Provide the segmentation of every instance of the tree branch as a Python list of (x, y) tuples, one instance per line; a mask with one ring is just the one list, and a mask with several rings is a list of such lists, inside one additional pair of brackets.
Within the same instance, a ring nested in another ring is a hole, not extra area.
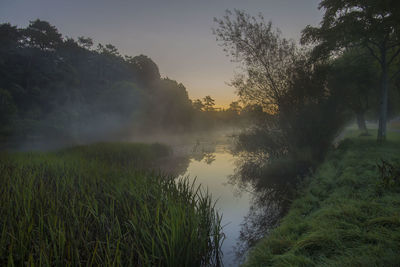
[(377, 56), (373, 49), (368, 45), (366, 45), (366, 47), (369, 51), (372, 56), (381, 64), (382, 64), (382, 63), (381, 59)]
[(395, 58), (400, 54), (400, 46), (397, 50), (389, 60), (388, 63), (389, 66)]

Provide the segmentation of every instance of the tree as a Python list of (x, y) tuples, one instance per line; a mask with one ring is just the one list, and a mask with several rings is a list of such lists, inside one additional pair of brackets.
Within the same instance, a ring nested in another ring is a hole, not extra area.
[(195, 99), (197, 100), (194, 100), (192, 104), (194, 109), (198, 111), (202, 111), (204, 109), (204, 105), (200, 99)]
[(5, 24), (0, 24), (0, 40), (1, 40), (0, 44), (0, 48), (4, 47), (5, 48), (9, 48), (9, 46), (14, 46), (14, 49), (17, 45), (17, 44), (21, 37), (21, 33), (20, 32), (17, 28), (16, 26), (12, 26), (8, 23), (3, 23)]
[(140, 83), (146, 86), (148, 86), (155, 81), (161, 80), (160, 79), (161, 75), (160, 74), (158, 66), (154, 62), (152, 59), (144, 55), (138, 55), (140, 56), (130, 57), (128, 56), (125, 58), (127, 62), (132, 70), (132, 72), (136, 74), (136, 78), (139, 82)]
[(207, 96), (203, 98), (204, 111), (209, 112), (214, 111), (215, 109), (215, 100), (210, 97), (212, 96)]
[(229, 56), (233, 56), (235, 60), (243, 64), (247, 73), (236, 76), (232, 83), (244, 103), (249, 104), (257, 104), (268, 110), (276, 111), (278, 103), (289, 86), (289, 78), (291, 74), (288, 70), (293, 64), (296, 57), (296, 48), (294, 42), (281, 37), (281, 32), (277, 29), (273, 29), (271, 22), (266, 23), (261, 15), (257, 18), (251, 16), (240, 10), (234, 10), (234, 14), (228, 9), (223, 19), (214, 19), (218, 26), (213, 31), (221, 45)]
[(386, 139), (386, 131), (388, 104), (389, 81), (397, 75), (400, 70), (390, 74), (390, 70), (400, 53), (400, 6), (396, 0), (387, 0), (383, 1), (373, 0), (322, 0), (319, 5), (319, 9), (324, 8), (325, 12), (320, 27), (315, 27), (307, 26), (302, 33), (302, 43), (317, 43), (313, 53), (318, 57), (323, 57), (335, 52), (351, 47), (363, 47), (367, 49), (372, 57), (379, 63), (381, 71), (381, 89), (378, 138), (379, 143)]
[(229, 106), (229, 109), (228, 110), (233, 112), (237, 114), (239, 114), (242, 108), (240, 105), (238, 101), (232, 101)]
[(12, 26), (8, 23), (3, 23), (5, 24), (0, 24), (0, 84), (0, 88), (6, 88), (8, 89), (15, 85), (14, 77), (15, 79), (15, 73), (21, 70), (21, 66), (24, 62), (17, 57), (20, 45), (21, 36), (21, 32), (16, 26)]
[(38, 20), (31, 21), (29, 25), (24, 32), (27, 39), (27, 41), (30, 46), (37, 47), (43, 50), (48, 49), (54, 49), (62, 43), (62, 35), (58, 32), (57, 28), (53, 26), (48, 22), (37, 19)]
[(90, 50), (92, 47), (94, 43), (93, 42), (92, 38), (80, 36), (79, 38), (78, 36), (78, 44), (82, 47), (88, 50)]
[(103, 53), (110, 56), (119, 57), (120, 55), (118, 50), (114, 45), (110, 44), (106, 44), (103, 48), (102, 54)]
[(226, 16), (222, 20), (215, 19), (218, 25), (214, 31), (218, 40), (228, 53), (241, 63), (246, 73), (232, 81), (243, 103), (261, 108), (260, 116), (252, 126), (239, 136), (239, 148), (258, 154), (267, 154), (268, 161), (279, 160), (290, 160), (294, 167), (300, 162), (306, 162), (305, 168), (322, 159), (342, 124), (342, 114), (338, 108), (338, 103), (328, 90), (326, 86), (327, 67), (323, 64), (315, 63), (309, 60), (309, 53), (305, 50), (297, 49), (293, 41), (282, 38), (279, 29), (273, 29), (271, 22), (266, 23), (261, 15), (257, 18), (248, 15), (242, 11), (235, 10), (234, 14), (228, 11)]
[(161, 79), (157, 65), (149, 58), (143, 55), (136, 57), (122, 57), (116, 47), (110, 44), (98, 46), (98, 49), (93, 49), (93, 39), (81, 37), (77, 40), (70, 38), (63, 38), (55, 27), (44, 21), (37, 20), (31, 22), (27, 28), (18, 28), (7, 23), (0, 25), (0, 143), (15, 140), (28, 143), (33, 136), (48, 144), (54, 138), (55, 143), (64, 139), (85, 141), (93, 138), (108, 139), (132, 135), (132, 130), (139, 131), (157, 129), (174, 131), (187, 130), (192, 127), (193, 108), (185, 87), (181, 84), (169, 79)]
[(9, 92), (1, 88), (0, 89), (0, 133), (2, 133), (9, 129), (7, 129), (12, 122), (17, 111), (17, 107), (15, 105), (11, 95)]
[(368, 134), (367, 126), (365, 120), (365, 115), (367, 111), (378, 106), (378, 102), (375, 100), (379, 98), (377, 89), (378, 87), (378, 79), (377, 68), (378, 68), (372, 58), (366, 56), (365, 51), (359, 51), (359, 49), (351, 49), (345, 51), (341, 56), (333, 60), (332, 66), (328, 81), (328, 87), (332, 90), (334, 94), (339, 95), (345, 105), (346, 108), (353, 112), (356, 116), (357, 123), (359, 128), (364, 134)]

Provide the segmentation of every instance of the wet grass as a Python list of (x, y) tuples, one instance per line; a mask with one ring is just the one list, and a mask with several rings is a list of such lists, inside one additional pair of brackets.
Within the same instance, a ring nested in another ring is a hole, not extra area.
[(394, 182), (388, 184), (382, 178), (377, 165), (384, 159), (400, 169), (400, 134), (389, 133), (389, 140), (383, 145), (377, 145), (376, 136), (358, 137), (358, 132), (349, 132), (348, 135), (353, 137), (343, 141), (338, 148), (330, 153), (324, 163), (307, 179), (302, 190), (301, 197), (293, 202), (288, 214), (282, 220), (279, 227), (273, 230), (269, 236), (263, 239), (250, 251), (244, 266), (398, 266), (400, 262), (400, 177)]
[(103, 144), (76, 147), (53, 152), (30, 152), (6, 154), (0, 154), (0, 266), (133, 266), (197, 266), (214, 264), (218, 261), (222, 235), (220, 223), (221, 219), (214, 209), (214, 203), (206, 192), (189, 183), (187, 179), (176, 179), (154, 172), (149, 172), (149, 168), (156, 166), (157, 160), (169, 154), (169, 149), (164, 145), (124, 144)]

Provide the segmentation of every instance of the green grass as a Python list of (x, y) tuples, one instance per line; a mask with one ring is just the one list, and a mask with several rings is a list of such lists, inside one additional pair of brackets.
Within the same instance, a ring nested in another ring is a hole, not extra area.
[(218, 260), (222, 236), (219, 216), (209, 195), (184, 179), (179, 180), (147, 171), (151, 167), (155, 167), (157, 160), (170, 154), (169, 149), (164, 145), (124, 144), (108, 144), (104, 143), (44, 153), (38, 152), (0, 154), (0, 266), (93, 266), (196, 266), (213, 264)]
[[(376, 136), (351, 138), (343, 141), (338, 148), (330, 153), (325, 161), (313, 175), (309, 176), (305, 182), (299, 198), (293, 202), (288, 213), (282, 220), (278, 227), (251, 249), (246, 259), (245, 266), (399, 266), (400, 262), (400, 187), (399, 183), (388, 186), (384, 184), (377, 166), (381, 159), (386, 160), (400, 166), (400, 134), (389, 133), (388, 141), (383, 145), (377, 145)], [(346, 136), (358, 136), (357, 132), (350, 132)]]
[[(344, 132), (344, 136), (347, 138), (357, 138), (363, 140), (369, 140), (373, 141), (377, 139), (377, 133), (378, 129), (377, 128), (373, 128), (368, 130), (370, 135), (366, 136), (362, 136), (361, 134), (362, 134), (358, 129), (352, 128), (346, 128)], [(389, 128), (387, 132), (387, 140), (388, 140), (392, 142), (400, 142), (400, 133), (395, 131), (394, 132), (392, 128)]]

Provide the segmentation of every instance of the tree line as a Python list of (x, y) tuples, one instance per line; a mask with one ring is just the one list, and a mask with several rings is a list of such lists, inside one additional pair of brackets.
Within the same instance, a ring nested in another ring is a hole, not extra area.
[(76, 39), (65, 37), (49, 22), (37, 19), (33, 21), (25, 28), (19, 28), (8, 23), (0, 24), (0, 143), (19, 143), (42, 140), (48, 143), (72, 143), (121, 138), (143, 133), (150, 134), (154, 132), (177, 133), (208, 129), (217, 125), (236, 123), (240, 111), (237, 103), (226, 110), (216, 111), (214, 101), (209, 95), (201, 100), (191, 101), (184, 85), (174, 80), (161, 77), (158, 66), (152, 59), (144, 55), (134, 56), (121, 55), (117, 48), (111, 44), (95, 44), (91, 38), (81, 37)]

